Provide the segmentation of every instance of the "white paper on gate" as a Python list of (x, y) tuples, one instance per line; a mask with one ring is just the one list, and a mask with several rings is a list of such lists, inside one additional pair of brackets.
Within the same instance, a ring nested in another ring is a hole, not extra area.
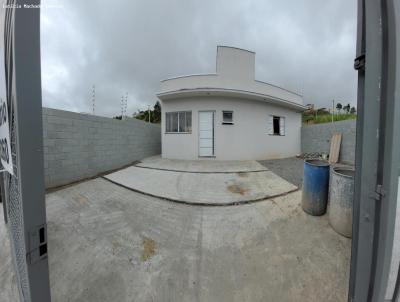
[(11, 148), (10, 140), (9, 123), (8, 115), (7, 104), (2, 96), (0, 96), (0, 156), (1, 162), (5, 170), (12, 174), (13, 174), (13, 166)]
[[(12, 174), (13, 174), (13, 164), (12, 160), (11, 147), (9, 125), (9, 118), (8, 113), (6, 92), (5, 69), (5, 63), (4, 59), (5, 55), (4, 38), (4, 26), (0, 26), (0, 90), (0, 156), (1, 162), (5, 170)], [(0, 13), (0, 24), (4, 24), (4, 8)]]

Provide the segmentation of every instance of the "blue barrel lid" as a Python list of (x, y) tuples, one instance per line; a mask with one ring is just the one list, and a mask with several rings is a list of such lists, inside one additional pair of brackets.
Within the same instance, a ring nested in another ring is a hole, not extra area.
[(304, 162), (307, 164), (314, 166), (323, 167), (329, 166), (330, 165), (328, 161), (324, 160), (314, 159), (306, 159)]

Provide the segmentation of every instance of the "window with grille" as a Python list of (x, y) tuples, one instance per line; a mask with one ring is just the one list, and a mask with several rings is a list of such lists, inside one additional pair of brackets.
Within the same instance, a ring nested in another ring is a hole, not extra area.
[(222, 124), (232, 125), (233, 123), (233, 111), (222, 111), (222, 115), (223, 119)]
[(183, 111), (179, 112), (167, 112), (166, 115), (166, 133), (191, 133), (192, 129), (192, 112), (190, 111)]

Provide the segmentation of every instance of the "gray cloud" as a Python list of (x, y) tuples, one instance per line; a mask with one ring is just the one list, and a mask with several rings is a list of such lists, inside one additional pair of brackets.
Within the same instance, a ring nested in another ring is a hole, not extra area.
[[(216, 45), (229, 45), (256, 51), (256, 79), (269, 82), (304, 94), (304, 103), (314, 103), (320, 106), (329, 106), (332, 99), (356, 104), (356, 73), (352, 67), (355, 54), (356, 24), (356, 3), (345, 0), (268, 1), (218, 0), (149, 0), (145, 1), (57, 0), (62, 7), (57, 9), (42, 9), (41, 31), (43, 99), (44, 106), (80, 112), (91, 112), (90, 94), (91, 86), (96, 84), (96, 114), (110, 116), (119, 114), (121, 96), (129, 91), (128, 113), (131, 114), (139, 108), (144, 109), (149, 104), (154, 104), (159, 87), (159, 80), (176, 75), (215, 72)], [(54, 0), (42, 0), (43, 4), (54, 3)]]

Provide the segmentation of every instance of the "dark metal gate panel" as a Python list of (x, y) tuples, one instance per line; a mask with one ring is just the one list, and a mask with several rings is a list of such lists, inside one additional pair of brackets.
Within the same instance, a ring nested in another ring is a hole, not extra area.
[[(399, 93), (400, 79), (399, 51), (400, 47), (400, 9), (398, 0), (359, 0), (357, 58), (354, 65), (359, 72), (356, 161), (355, 193), (353, 217), (353, 232), (351, 270), (349, 294), (349, 301), (363, 302), (368, 301), (380, 302), (384, 301), (387, 288), (392, 252), (400, 168), (400, 97)], [(389, 301), (398, 299), (396, 290), (394, 296), (388, 297)]]
[(9, 112), (11, 149), (14, 166), (14, 175), (4, 172), (3, 184), (7, 213), (13, 260), (16, 272), (21, 301), (45, 302), (50, 300), (49, 273), (48, 269), (46, 219), (45, 205), (42, 136), (41, 86), (40, 53), (40, 8), (24, 8), (24, 4), (39, 5), (40, 1), (32, 1), (8, 0), (3, 11), (4, 17), (2, 26), (4, 26), (4, 49), (5, 69), (7, 103)]

